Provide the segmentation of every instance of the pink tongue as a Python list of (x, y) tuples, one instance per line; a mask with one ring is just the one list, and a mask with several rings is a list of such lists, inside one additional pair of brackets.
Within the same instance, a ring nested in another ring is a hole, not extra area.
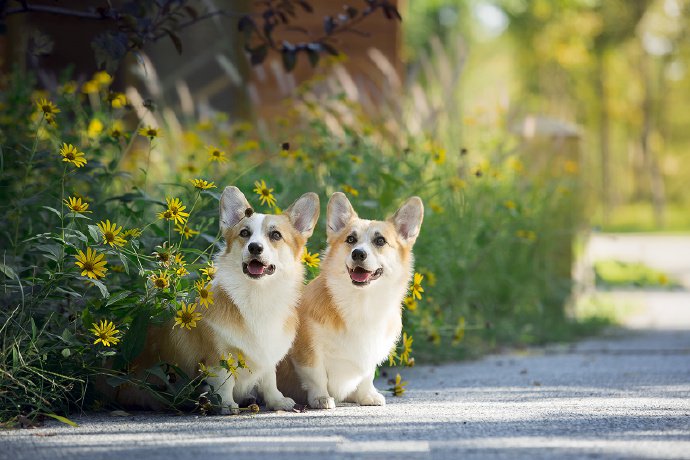
[(365, 271), (361, 270), (361, 271), (356, 269), (356, 270), (350, 272), (350, 275), (351, 279), (357, 282), (365, 282), (370, 278), (371, 274), (370, 272)]
[(260, 275), (264, 273), (265, 267), (264, 265), (259, 262), (255, 260), (252, 260), (248, 265), (248, 270), (250, 274), (255, 275)]

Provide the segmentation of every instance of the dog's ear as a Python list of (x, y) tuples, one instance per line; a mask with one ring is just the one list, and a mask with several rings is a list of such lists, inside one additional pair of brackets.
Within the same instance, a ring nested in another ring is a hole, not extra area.
[(424, 214), (423, 201), (418, 197), (414, 196), (406, 200), (396, 213), (387, 220), (394, 225), (397, 232), (404, 242), (411, 245), (415, 242), (420, 230)]
[(320, 204), (318, 194), (310, 192), (303, 195), (287, 208), (284, 213), (288, 218), (296, 230), (298, 230), (305, 238), (309, 238), (312, 234), (319, 216), (320, 210)]
[(236, 186), (227, 186), (223, 192), (220, 201), (220, 227), (223, 234), (228, 230), (233, 227), (245, 216), (251, 216), (253, 210), (243, 194)]
[(351, 220), (357, 218), (357, 215), (345, 194), (341, 192), (335, 192), (331, 197), (328, 204), (327, 213), (327, 234), (328, 236), (339, 233)]

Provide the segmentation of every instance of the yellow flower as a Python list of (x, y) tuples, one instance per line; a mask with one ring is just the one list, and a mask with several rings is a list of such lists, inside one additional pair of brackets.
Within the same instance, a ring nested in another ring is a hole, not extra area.
[(68, 197), (68, 199), (63, 200), (64, 202), (71, 211), (77, 213), (89, 213), (92, 211), (88, 211), (89, 204), (81, 199), (80, 197)]
[(215, 277), (216, 271), (217, 270), (215, 266), (213, 261), (212, 261), (208, 264), (207, 268), (200, 269), (200, 272), (205, 276), (206, 276), (207, 280), (211, 280)]
[(70, 95), (75, 93), (77, 89), (77, 83), (74, 81), (68, 81), (61, 85), (58, 90), (61, 94), (65, 94)]
[(82, 92), (85, 94), (91, 94), (98, 93), (99, 89), (99, 87), (98, 82), (97, 82), (93, 80), (88, 80), (90, 81), (85, 82), (83, 86), (82, 87)]
[(254, 182), (255, 187), (256, 188), (252, 190), (259, 196), (262, 205), (266, 204), (270, 207), (276, 206), (277, 203), (275, 198), (272, 193), (274, 189), (269, 189), (266, 184), (264, 180)]
[(465, 188), (467, 183), (463, 180), (457, 177), (452, 177), (449, 182), (450, 182), (450, 186), (453, 191), (459, 191)]
[(148, 137), (150, 141), (159, 136), (159, 129), (151, 126), (148, 126), (141, 128), (138, 130), (138, 134), (144, 137)]
[(352, 196), (357, 197), (359, 194), (358, 190), (348, 185), (343, 185), (341, 188), (344, 193), (352, 195)]
[(184, 206), (179, 198), (166, 198), (167, 204), (170, 217), (164, 217), (169, 220), (172, 220), (176, 223), (185, 224), (188, 217), (189, 217), (189, 213), (185, 212), (186, 206)]
[(240, 366), (239, 365), (233, 356), (232, 353), (228, 353), (228, 355), (226, 358), (225, 354), (222, 354), (220, 360), (220, 366), (227, 370), (231, 374), (236, 377), (237, 375), (237, 370)]
[(207, 148), (209, 159), (212, 162), (224, 163), (228, 161), (227, 160), (225, 152), (221, 150), (214, 146), (208, 146)]
[(255, 140), (248, 140), (243, 143), (237, 146), (236, 149), (238, 152), (242, 152), (254, 150), (258, 150), (260, 146), (258, 142)]
[(412, 312), (416, 311), (418, 308), (418, 304), (416, 300), (412, 297), (411, 296), (407, 296), (404, 300), (404, 305), (406, 309)]
[(60, 149), (60, 153), (63, 158), (63, 162), (68, 162), (74, 164), (77, 168), (82, 167), (88, 162), (84, 157), (84, 152), (79, 152), (77, 148), (71, 144), (63, 143), (63, 147)]
[(202, 363), (198, 363), (199, 365), (199, 372), (205, 376), (206, 377), (217, 377), (217, 374), (213, 373), (209, 367)]
[(424, 290), (421, 284), (424, 276), (416, 272), (414, 275), (413, 285), (411, 287), (411, 298), (422, 299), (421, 293), (425, 291)]
[(199, 300), (199, 304), (208, 308), (209, 305), (213, 305), (214, 302), (213, 297), (213, 293), (210, 289), (210, 284), (200, 280), (195, 282), (195, 287), (198, 293)]
[(104, 346), (109, 347), (118, 343), (120, 339), (116, 335), (120, 330), (115, 329), (115, 325), (110, 321), (105, 320), (101, 320), (99, 324), (92, 323), (93, 328), (89, 330), (97, 337), (93, 344), (102, 343)]
[(515, 234), (519, 238), (524, 239), (530, 241), (534, 241), (536, 238), (536, 234), (534, 231), (528, 230), (517, 230)]
[(119, 139), (125, 136), (123, 123), (119, 120), (115, 120), (109, 132), (110, 137), (114, 138), (115, 139)]
[(404, 331), (402, 341), (402, 350), (400, 354), (400, 363), (407, 364), (409, 360), (412, 349), (413, 337), (409, 336)]
[(37, 108), (42, 112), (46, 119), (52, 119), (56, 114), (60, 112), (58, 108), (53, 102), (48, 100), (44, 98), (41, 98), (36, 101)]
[(82, 276), (86, 276), (93, 279), (99, 279), (104, 277), (107, 270), (104, 266), (108, 263), (104, 259), (104, 255), (98, 253), (90, 248), (87, 248), (86, 254), (80, 250), (79, 250), (77, 255), (75, 256), (76, 260), (75, 265), (82, 269), (81, 274)]
[(189, 330), (194, 327), (196, 327), (196, 323), (202, 319), (202, 315), (195, 311), (197, 306), (195, 303), (186, 304), (184, 301), (181, 301), (181, 309), (177, 311), (173, 328), (178, 325), (180, 326), (180, 329), (185, 328)]
[(283, 212), (281, 208), (277, 206), (276, 205), (273, 209), (274, 214), (277, 215), (281, 215)]
[(505, 200), (503, 204), (505, 208), (512, 210), (516, 209), (517, 206), (515, 202), (511, 200)]
[(435, 202), (431, 202), (430, 205), (431, 210), (435, 213), (440, 214), (444, 212), (445, 210), (445, 208), (437, 203)]
[(200, 233), (200, 232), (192, 229), (186, 225), (184, 225), (176, 224), (175, 229), (176, 232), (179, 233), (185, 237), (185, 239), (188, 239)]
[(98, 137), (102, 133), (104, 125), (100, 120), (95, 118), (91, 120), (87, 129), (87, 136), (93, 139)]
[(131, 237), (135, 238), (140, 237), (142, 233), (140, 229), (138, 228), (127, 229), (123, 234), (123, 237), (128, 238), (126, 237)]
[(110, 93), (108, 98), (111, 104), (112, 108), (116, 109), (124, 107), (127, 103), (127, 99), (125, 95), (123, 93), (115, 92), (114, 93)]
[(508, 168), (519, 174), (524, 172), (524, 166), (521, 160), (514, 156), (510, 156), (506, 161)]
[(165, 210), (158, 213), (157, 215), (158, 219), (162, 219), (171, 220), (173, 219), (173, 215), (171, 210), (167, 209), (165, 209)]
[(111, 75), (110, 75), (105, 71), (100, 71), (98, 72), (97, 72), (93, 75), (92, 80), (96, 82), (99, 86), (103, 87), (107, 87), (111, 84), (113, 79)]
[(398, 356), (396, 352), (396, 347), (394, 346), (391, 350), (389, 354), (388, 361), (389, 366), (391, 367), (396, 366), (396, 362), (398, 358)]
[(354, 155), (350, 155), (349, 158), (351, 162), (357, 164), (361, 164), (363, 161), (361, 157)]
[(174, 257), (174, 260), (175, 264), (180, 265), (185, 265), (184, 255), (181, 253), (176, 253)]
[(103, 243), (108, 244), (112, 247), (117, 246), (124, 246), (126, 243), (125, 239), (119, 234), (122, 230), (121, 226), (118, 228), (117, 224), (111, 223), (108, 219), (104, 222), (102, 221), (97, 224), (99, 229), (103, 235), (104, 240)]
[(189, 274), (189, 271), (184, 266), (180, 266), (182, 267), (177, 268), (175, 272), (176, 276), (180, 277), (180, 278), (185, 276)]
[(402, 377), (398, 373), (395, 378), (394, 384), (395, 385), (388, 390), (394, 394), (392, 395), (398, 397), (403, 395), (405, 391), (406, 391), (404, 387), (406, 386), (408, 382), (402, 380)]
[(245, 358), (241, 352), (237, 352), (237, 362), (239, 367), (242, 368), (248, 369)]
[(212, 188), (216, 188), (216, 186), (214, 182), (209, 182), (205, 180), (201, 179), (190, 179), (190, 181), (194, 187), (200, 190), (206, 190)]
[(464, 337), (465, 331), (465, 319), (464, 317), (460, 317), (458, 324), (454, 332), (452, 344), (456, 345), (462, 341)]
[(152, 284), (156, 289), (163, 290), (169, 287), (169, 276), (161, 271), (157, 274), (153, 273), (153, 274), (149, 276), (149, 280), (153, 283)]
[(578, 163), (572, 160), (566, 160), (564, 164), (564, 171), (568, 174), (574, 175), (578, 173), (579, 169)]
[(156, 257), (159, 264), (165, 267), (169, 267), (172, 262), (173, 253), (170, 247), (166, 241), (162, 246), (156, 246), (157, 251), (154, 251), (153, 254)]
[(446, 156), (446, 150), (443, 148), (439, 147), (435, 147), (432, 151), (432, 159), (436, 164), (441, 165), (445, 162)]
[(320, 257), (318, 253), (310, 253), (305, 249), (301, 259), (303, 263), (310, 267), (318, 267), (320, 263)]

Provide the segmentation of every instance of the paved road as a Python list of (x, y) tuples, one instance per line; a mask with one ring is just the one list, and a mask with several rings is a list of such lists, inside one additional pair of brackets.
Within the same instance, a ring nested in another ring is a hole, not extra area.
[[(75, 419), (81, 426), (72, 429), (52, 422), (39, 429), (0, 432), (0, 459), (121, 459), (131, 458), (176, 460), (212, 455), (225, 457), (298, 459), (309, 458), (531, 458), (690, 458), (690, 293), (676, 292), (671, 317), (654, 323), (655, 318), (666, 315), (664, 298), (648, 302), (631, 329), (576, 344), (487, 357), (479, 361), (439, 366), (420, 366), (403, 372), (410, 382), (403, 398), (387, 397), (388, 405), (382, 408), (340, 407), (331, 411), (311, 411), (304, 413), (271, 413), (224, 417), (204, 417), (137, 414), (131, 417), (89, 416)], [(379, 389), (389, 385), (382, 379)], [(653, 321), (645, 323), (644, 314)]]

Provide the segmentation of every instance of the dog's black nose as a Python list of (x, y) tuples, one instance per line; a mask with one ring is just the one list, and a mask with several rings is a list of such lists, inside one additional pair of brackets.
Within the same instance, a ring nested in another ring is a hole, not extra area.
[(260, 255), (263, 251), (263, 247), (264, 246), (259, 243), (253, 242), (248, 245), (248, 249), (251, 255)]
[(355, 261), (362, 261), (366, 259), (367, 255), (367, 253), (363, 250), (360, 249), (356, 249), (352, 251), (352, 259)]

